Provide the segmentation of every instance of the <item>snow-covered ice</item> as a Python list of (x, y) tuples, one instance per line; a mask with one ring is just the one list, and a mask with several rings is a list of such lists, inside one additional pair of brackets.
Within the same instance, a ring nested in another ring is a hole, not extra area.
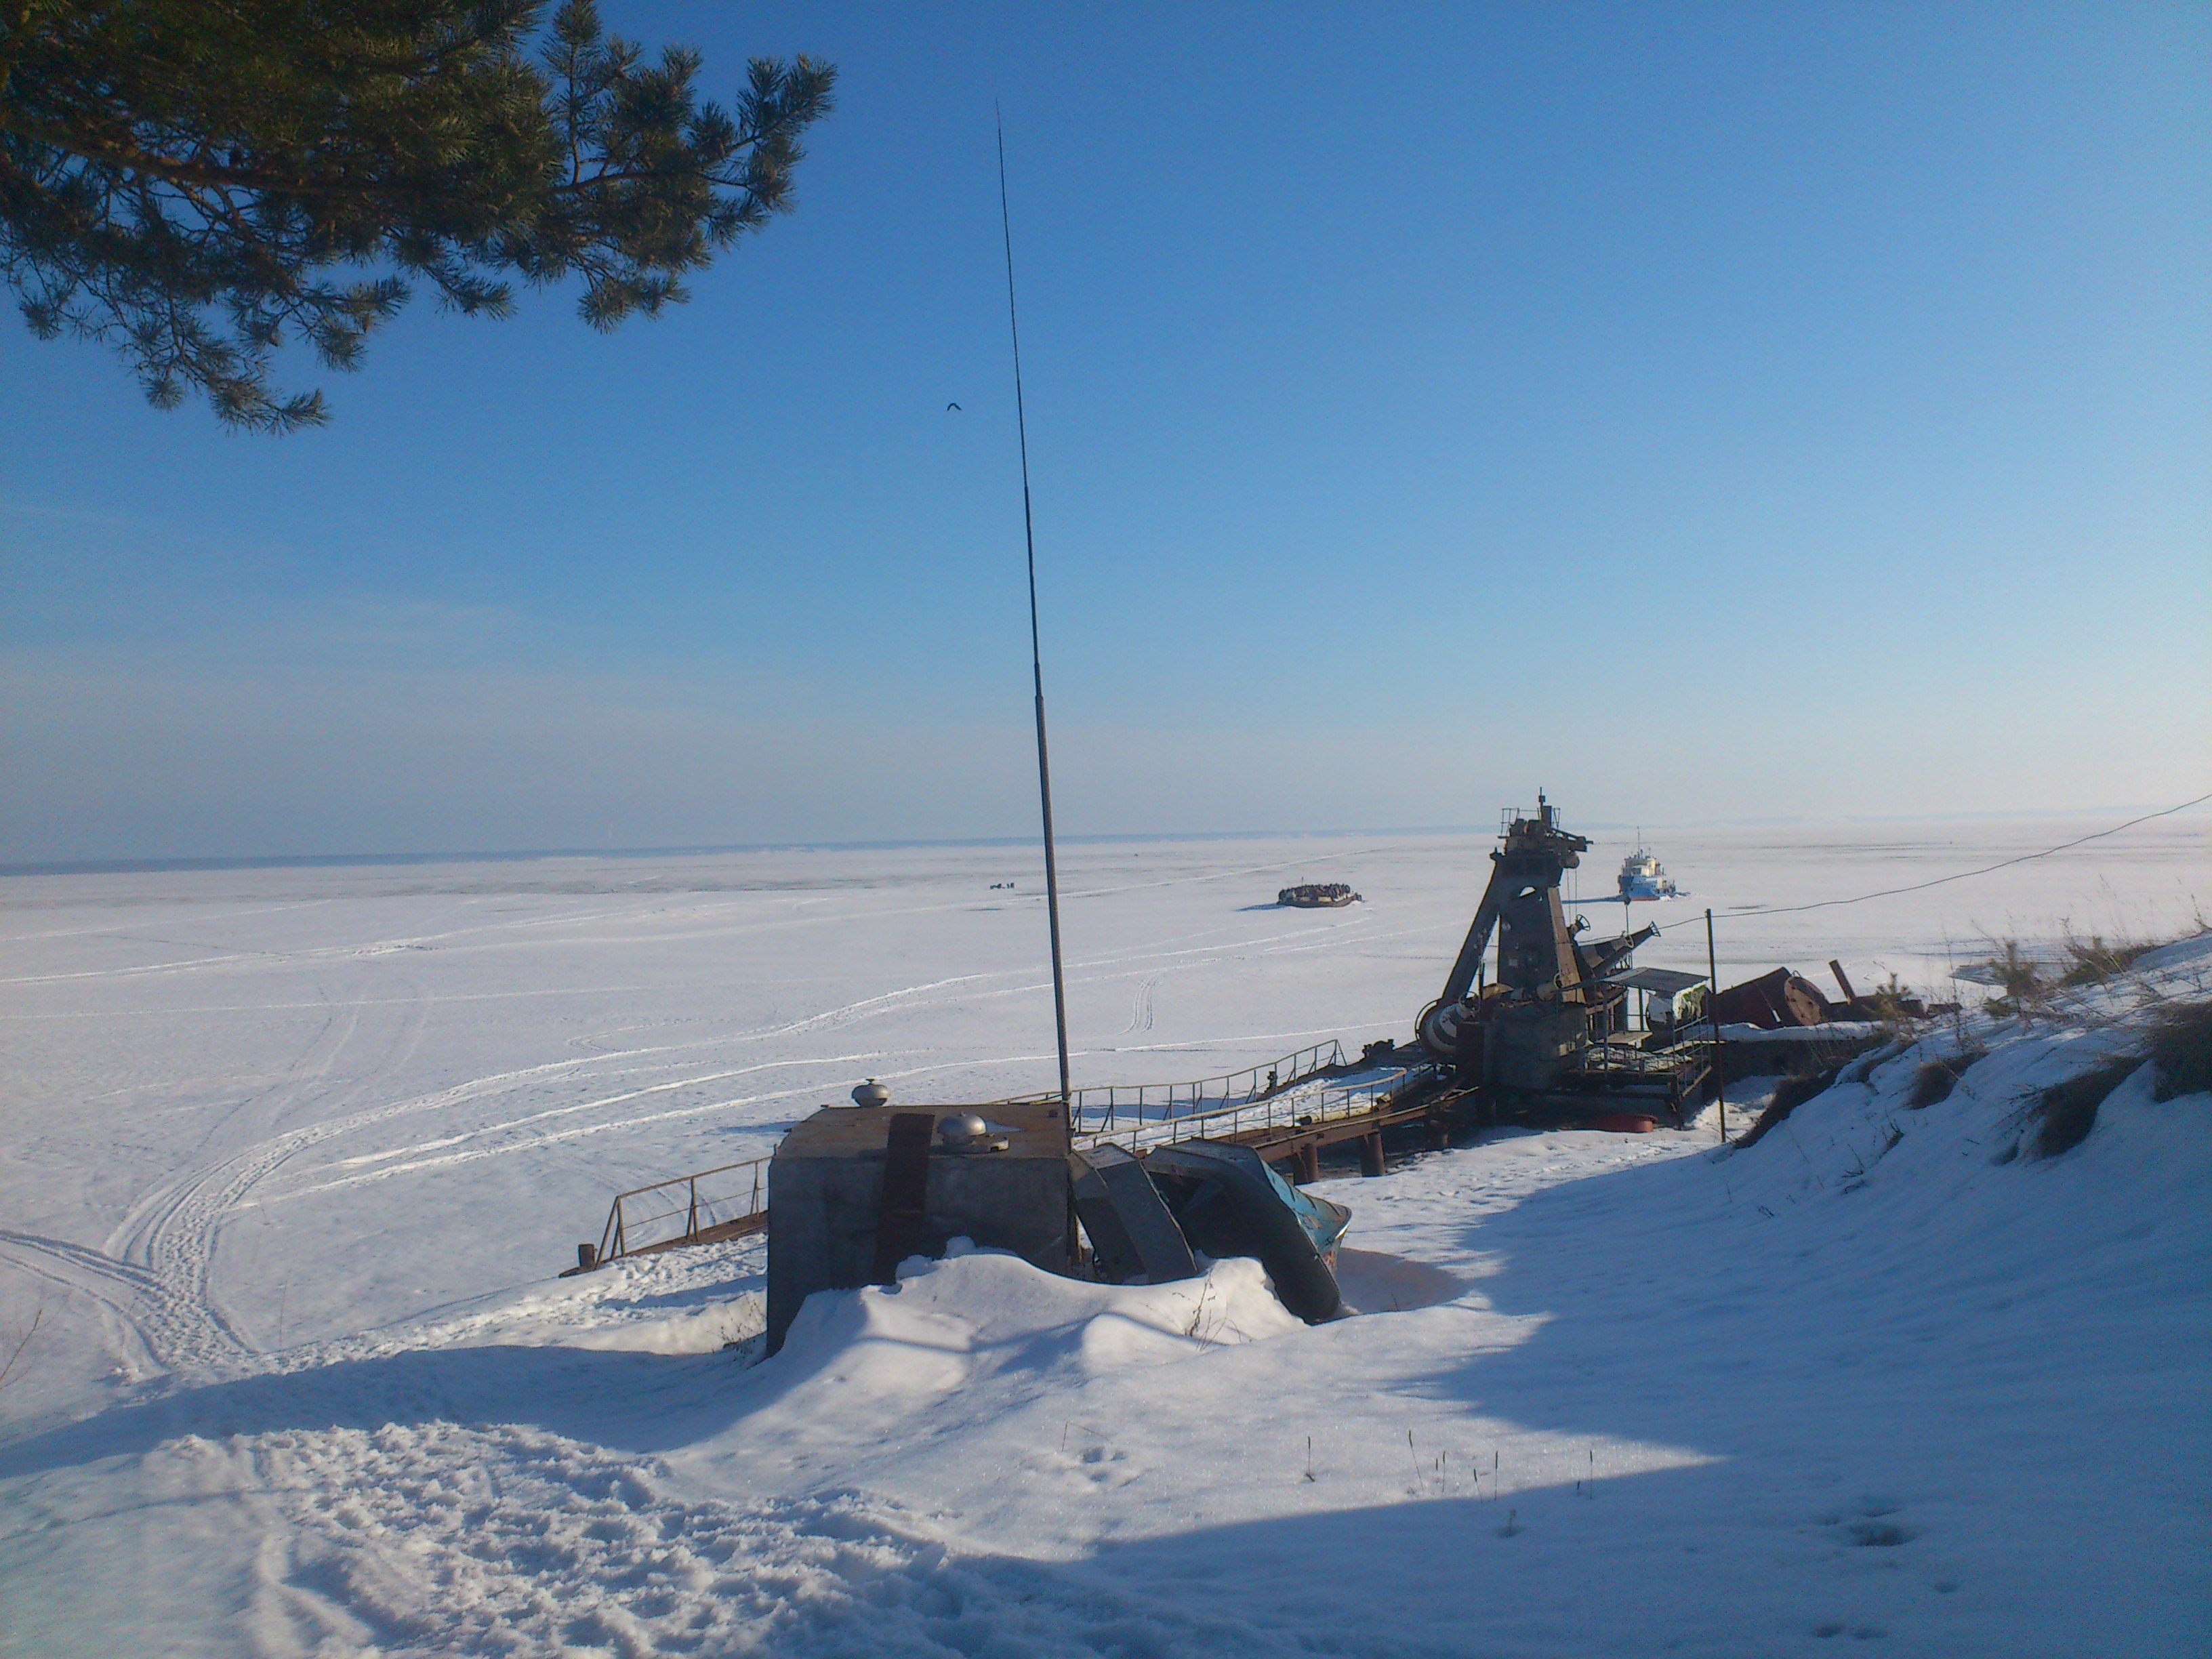
[[(2139, 1073), (2063, 1158), (2016, 1156), (2025, 1100), (2131, 1041), (2126, 989), (2082, 995), (2074, 1021), (1976, 1027), (1990, 1051), (1944, 1103), (1907, 1105), (1917, 1066), (1958, 1040), (1948, 1029), (1856, 1071), (1750, 1150), (1720, 1152), (1711, 1115), (1683, 1133), (1508, 1134), (1323, 1188), (1354, 1209), (1343, 1275), (1358, 1316), (1310, 1330), (1283, 1314), (1250, 1262), (1159, 1288), (1077, 1285), (987, 1251), (912, 1267), (897, 1286), (816, 1299), (776, 1359), (761, 1361), (762, 1241), (665, 1255), (557, 1280), (619, 1187), (766, 1152), (781, 1127), (871, 1074), (915, 1101), (990, 1097), (1049, 1081), (1049, 1000), (1034, 854), (983, 847), (7, 878), (0, 972), (0, 1338), (40, 1323), (0, 1397), (0, 1652), (1782, 1654), (2142, 1654), (2211, 1650), (2212, 1100), (2154, 1101)], [(1077, 1081), (1163, 1081), (1230, 1071), (1322, 1038), (1402, 1034), (1443, 974), (1486, 874), (1482, 836), (1075, 845), (1064, 855)], [(1808, 904), (1996, 860), (2094, 826), (2049, 821), (1653, 836), (1692, 901), (1637, 909), (1668, 930), (1642, 961), (1702, 968), (1710, 902), (1726, 975), (1781, 963), (1927, 986), (1994, 935), (2182, 932), (2212, 894), (2212, 836), (2198, 814), (1970, 882), (1861, 906), (1745, 917), (1739, 906)], [(1368, 900), (1341, 912), (1275, 909), (1286, 882), (1345, 878)], [(2203, 994), (2212, 956), (2190, 945), (2146, 966), (2166, 994)]]

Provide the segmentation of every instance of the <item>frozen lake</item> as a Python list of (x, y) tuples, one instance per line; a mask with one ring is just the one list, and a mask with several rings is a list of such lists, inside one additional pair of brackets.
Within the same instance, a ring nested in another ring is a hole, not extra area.
[[(616, 1188), (768, 1152), (781, 1128), (871, 1075), (908, 1101), (975, 1100), (1048, 1087), (1054, 1073), (1040, 858), (1026, 848), (933, 847), (1, 878), (0, 1032), (9, 1087), (0, 1104), (0, 1333), (40, 1316), (35, 1362), (0, 1395), (0, 1434), (15, 1437), (139, 1399), (152, 1383), (219, 1380), (374, 1352), (541, 1284), (593, 1237)], [(1070, 1030), (1077, 1084), (1188, 1079), (1264, 1061), (1318, 1039), (1402, 1036), (1443, 979), (1486, 878), (1487, 836), (1404, 836), (1083, 843), (1063, 853)], [(1723, 981), (1784, 963), (1824, 981), (1835, 957), (1863, 989), (1889, 976), (1948, 995), (1948, 968), (1980, 958), (1993, 937), (2172, 936), (2212, 902), (2212, 818), (2200, 810), (1978, 878), (1861, 904), (1796, 909), (2011, 859), (2103, 826), (2083, 818), (1673, 831), (1649, 838), (1689, 898), (1634, 911), (1665, 929), (1638, 960), (1704, 969), (1704, 907), (1714, 908)], [(1583, 1152), (1501, 1178), (1515, 1193), (1683, 1147), (1662, 1135), (1638, 1150)], [(1340, 911), (1277, 908), (1279, 886), (1347, 880), (1365, 902)], [(1581, 891), (1605, 892), (1631, 838), (1607, 835), (1584, 860)], [(1443, 1228), (1449, 1192), (1419, 1194), (1427, 1226)], [(1601, 933), (1620, 908), (1585, 907)]]
[[(0, 1181), (12, 1230), (102, 1251), (149, 1239), (193, 1356), (352, 1333), (539, 1277), (572, 1258), (618, 1188), (763, 1153), (795, 1118), (873, 1075), (908, 1100), (976, 1100), (1050, 1086), (1054, 1070), (1040, 857), (1031, 848), (941, 847), (6, 878), (0, 1024), (8, 1079)], [(1421, 836), (1076, 844), (1063, 854), (1070, 1032), (1076, 1083), (1177, 1081), (1260, 1063), (1319, 1039), (1403, 1036), (1443, 979), (1486, 878), (1488, 836)], [(1826, 981), (1832, 956), (1864, 988), (1890, 974), (1929, 987), (2003, 935), (2173, 933), (2212, 899), (2212, 817), (2198, 811), (1998, 873), (1887, 900), (1778, 915), (1737, 915), (1744, 907), (1814, 904), (1997, 862), (2105, 826), (2082, 818), (1674, 832), (1656, 844), (1688, 899), (1634, 908), (1664, 930), (1638, 960), (1703, 969), (1705, 906), (1715, 908), (1723, 981), (1784, 963)], [(1355, 884), (1365, 902), (1333, 912), (1276, 908), (1280, 885), (1334, 878)], [(1607, 891), (1631, 837), (1601, 835), (1577, 874), (1583, 893)], [(14, 1255), (6, 1295), (18, 1306), (29, 1288)], [(1611, 931), (1621, 908), (1594, 904), (1593, 927)]]

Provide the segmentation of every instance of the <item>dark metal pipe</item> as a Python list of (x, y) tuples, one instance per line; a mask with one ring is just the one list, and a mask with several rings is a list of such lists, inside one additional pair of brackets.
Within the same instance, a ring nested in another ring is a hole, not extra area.
[(1071, 1090), (1054, 838), (1051, 805), (1044, 694), (1042, 694), (1030, 491), (1026, 458), (1025, 416), (1020, 367), (1002, 119), (999, 120), (997, 133), (1002, 215), (1022, 478), (1032, 645), (1035, 708), (1060, 1098), (1064, 1103), (1069, 1100)]
[(1719, 1129), (1722, 1142), (1727, 1141), (1725, 1073), (1722, 1046), (1719, 1012), (1714, 1002), (1718, 994), (1713, 915), (1710, 907), (1705, 912), (1709, 951), (1709, 973), (1707, 1014), (1713, 1032), (1713, 1061), (1717, 1101), (1719, 1108)]

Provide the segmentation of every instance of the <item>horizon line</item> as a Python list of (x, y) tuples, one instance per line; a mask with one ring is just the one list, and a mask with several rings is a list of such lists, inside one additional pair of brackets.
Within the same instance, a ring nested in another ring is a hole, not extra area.
[[(318, 854), (223, 854), (0, 862), (0, 878), (41, 876), (195, 872), (256, 869), (365, 867), (573, 860), (716, 856), (745, 853), (900, 850), (937, 848), (1042, 847), (1034, 836), (837, 839), (804, 838), (763, 842), (629, 847), (461, 849)], [(2139, 804), (2060, 808), (2026, 808), (1924, 813), (1761, 816), (1641, 823), (1641, 829), (1674, 830), (1820, 824), (1863, 824), (2069, 817), (2140, 810)], [(1079, 844), (1325, 838), (1360, 836), (1496, 836), (1498, 830), (1475, 823), (1287, 830), (1245, 829), (1212, 831), (1129, 831), (1061, 836), (1062, 841)], [(1588, 830), (1619, 831), (1640, 828), (1630, 820), (1586, 821)]]

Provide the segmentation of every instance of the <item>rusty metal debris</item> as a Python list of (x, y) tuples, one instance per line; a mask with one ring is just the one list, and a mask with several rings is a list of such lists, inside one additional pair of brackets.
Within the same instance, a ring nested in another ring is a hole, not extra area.
[(1770, 1030), (1802, 1028), (1838, 1022), (1885, 1022), (1902, 1018), (1917, 1019), (1958, 1010), (1955, 1004), (1931, 1005), (1889, 986), (1863, 996), (1856, 993), (1840, 963), (1832, 959), (1827, 965), (1844, 994), (1841, 1000), (1831, 999), (1809, 980), (1784, 966), (1717, 993), (1700, 1018), (1717, 1018), (1723, 1024), (1747, 1024)]
[(1832, 1018), (1830, 1002), (1814, 984), (1787, 968), (1780, 968), (1709, 996), (1705, 1015), (1724, 1024), (1747, 1024), (1765, 1029), (1808, 1027), (1826, 1023)]

